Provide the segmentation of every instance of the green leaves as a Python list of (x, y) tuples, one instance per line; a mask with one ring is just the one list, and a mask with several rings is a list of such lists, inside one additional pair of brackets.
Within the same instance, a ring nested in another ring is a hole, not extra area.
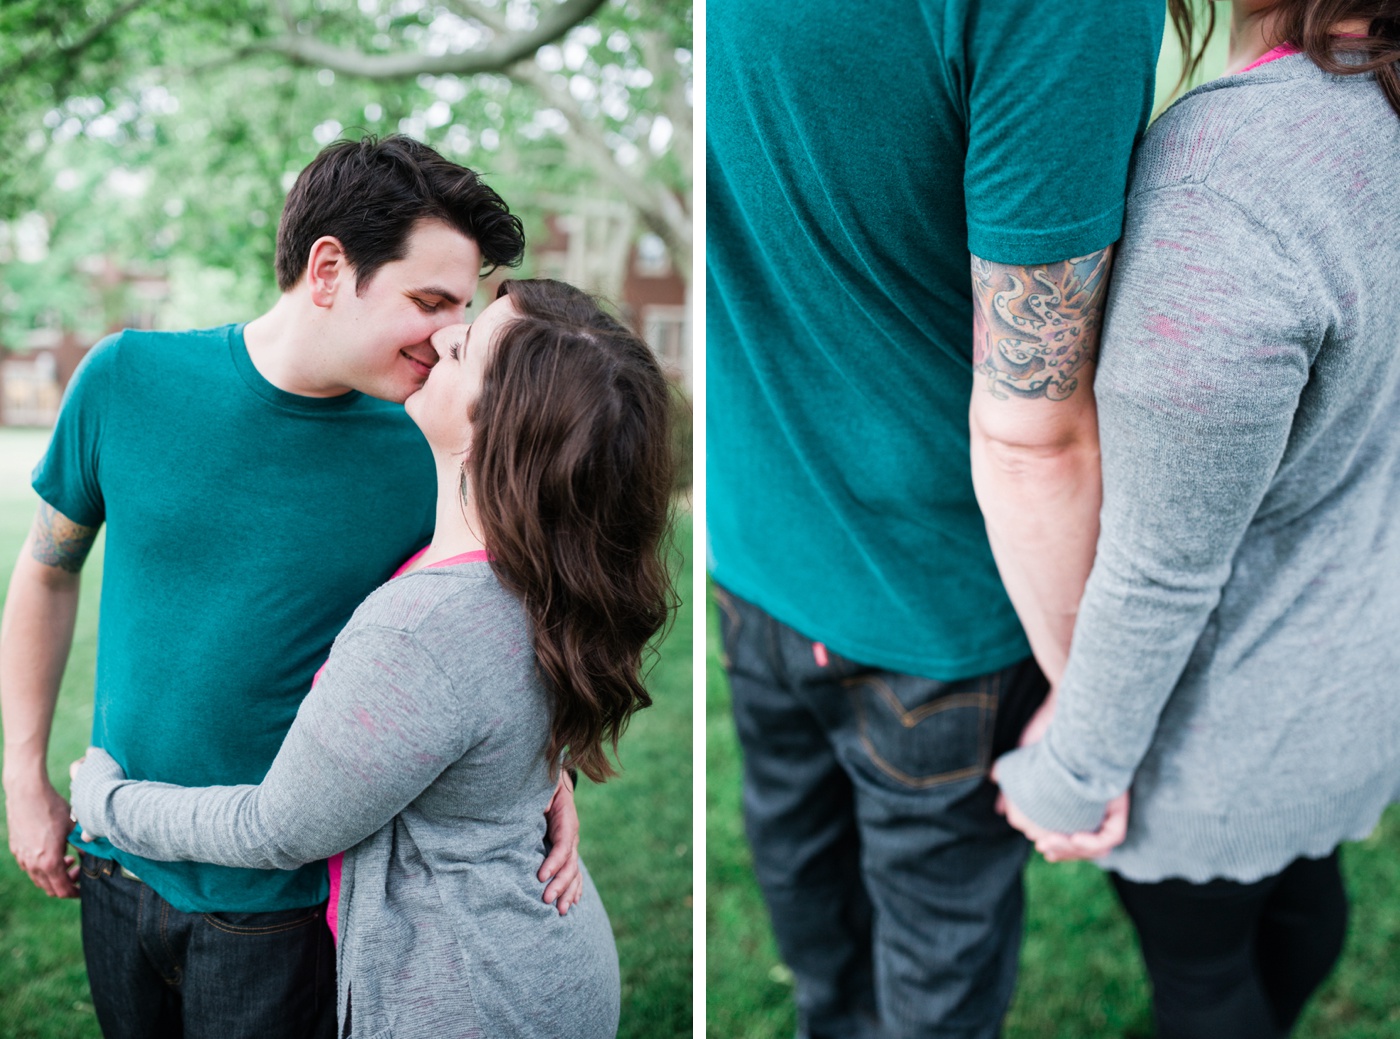
[[(233, 296), (265, 305), (276, 297), (271, 268), (277, 220), (289, 182), (324, 144), (339, 137), (407, 132), (482, 172), (537, 232), (560, 197), (608, 196), (632, 205), (646, 226), (660, 226), (684, 270), (689, 260), (691, 4), (660, 0), (460, 0), (13, 0), (0, 7), (0, 222), (44, 220), (49, 248), (43, 261), (21, 263), (0, 231), (0, 342), (11, 329), (58, 321), (67, 326), (101, 323), (108, 308), (76, 265), (83, 256), (102, 254), (119, 266), (160, 264), (172, 270), (217, 269), (230, 273)], [(561, 25), (543, 54), (476, 76), (412, 71), (424, 62), (466, 61), (586, 9), (597, 8), (580, 26)], [(307, 60), (307, 45), (333, 50), (342, 60), (338, 71)], [(375, 60), (391, 57), (408, 71), (385, 78)]]

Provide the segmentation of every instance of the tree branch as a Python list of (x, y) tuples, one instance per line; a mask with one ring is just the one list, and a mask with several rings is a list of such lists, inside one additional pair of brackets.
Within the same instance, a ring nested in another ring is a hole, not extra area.
[(295, 33), (297, 22), (295, 15), (291, 8), (290, 0), (275, 0), (275, 5), (284, 23), (287, 27), (290, 33)]
[(677, 89), (663, 89), (659, 91), (663, 111), (673, 128), (672, 150), (677, 157), (686, 182), (690, 182), (692, 177), (692, 148), (693, 110), (685, 100), (680, 68), (674, 56), (674, 46), (658, 32), (644, 31), (639, 34), (639, 46), (648, 67), (659, 82), (664, 77), (675, 77)]
[[(541, 12), (538, 24), (532, 30), (506, 35), (484, 48), (456, 54), (432, 55), (418, 53), (368, 54), (327, 44), (314, 37), (291, 33), (250, 45), (242, 54), (267, 52), (279, 54), (294, 63), (332, 70), (339, 74), (375, 80), (402, 79), (422, 75), (469, 75), (486, 72), (500, 72), (556, 39), (600, 8), (606, 0), (565, 0)], [(477, 11), (472, 15), (490, 25)]]
[[(612, 180), (625, 197), (631, 201), (645, 225), (665, 242), (675, 265), (690, 280), (692, 234), (689, 206), (682, 204), (668, 188), (634, 174), (620, 165), (597, 123), (585, 116), (571, 94), (556, 87), (552, 76), (533, 62), (522, 62), (505, 71), (510, 79), (535, 91), (546, 105), (561, 112), (574, 130), (565, 143), (605, 178)], [(690, 136), (692, 121), (689, 108), (682, 99), (677, 105), (686, 111), (682, 121), (672, 120), (676, 141), (684, 140), (685, 151), (682, 168), (688, 181), (690, 176)], [(472, 16), (497, 33), (504, 31), (503, 19), (497, 11), (480, 8), (469, 0), (450, 0), (456, 8), (472, 8)], [(666, 61), (670, 54), (656, 53), (657, 61), (675, 70), (675, 60)], [(643, 42), (643, 55), (650, 65), (653, 54)], [(665, 48), (651, 40), (658, 53)]]
[(619, 164), (600, 127), (584, 116), (572, 96), (554, 85), (551, 75), (532, 62), (523, 62), (506, 71), (509, 78), (533, 88), (548, 106), (561, 112), (569, 122), (573, 132), (566, 140), (600, 173), (614, 182), (625, 197), (635, 206), (644, 224), (667, 244), (673, 262), (688, 280), (690, 275), (692, 231), (688, 209), (666, 185), (645, 179)]
[(466, 20), (474, 20), (480, 22), (498, 33), (503, 34), (507, 33), (503, 14), (495, 9), (483, 7), (471, 0), (445, 0), (446, 5), (460, 17)]
[(92, 27), (79, 38), (52, 51), (47, 51), (41, 47), (36, 47), (24, 54), (8, 68), (0, 69), (0, 81), (6, 81), (25, 72), (41, 59), (51, 56), (73, 57), (85, 50), (128, 15), (145, 4), (149, 0), (130, 0)]

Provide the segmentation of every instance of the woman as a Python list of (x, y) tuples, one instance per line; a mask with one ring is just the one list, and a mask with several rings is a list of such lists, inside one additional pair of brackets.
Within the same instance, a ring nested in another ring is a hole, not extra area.
[[(1400, 668), (1400, 643), (1389, 630), (1400, 602), (1400, 283), (1400, 0), (1234, 0), (1230, 74), (1188, 93), (1152, 126), (1137, 156), (1122, 247), (1114, 273), (1097, 382), (1104, 496), (1096, 563), (1085, 590), (1054, 717), (1043, 741), (1003, 757), (996, 770), (1013, 820), (1055, 856), (1094, 846), (1093, 837), (1059, 837), (1099, 826), (1110, 798), (1133, 789), (1126, 839), (1104, 859), (1142, 941), (1160, 1038), (1284, 1036), (1341, 951), (1347, 914), (1336, 846), (1368, 834), (1400, 788), (1400, 704), (1391, 685)], [(1192, 11), (1173, 0), (1175, 20), (1189, 42)]]
[(531, 869), (543, 842), (543, 817), (561, 760), (599, 782), (613, 772), (607, 757), (632, 712), (651, 703), (639, 677), (644, 648), (668, 616), (672, 595), (660, 552), (667, 521), (670, 483), (667, 386), (649, 349), (575, 289), (552, 281), (509, 282), (473, 325), (444, 328), (431, 340), (441, 359), (405, 407), (430, 443), (440, 476), (434, 540), (397, 577), (368, 597), (344, 629), (264, 781), (258, 786), (193, 789), (127, 780), (113, 758), (94, 747), (75, 775), (72, 806), (86, 833), (152, 859), (191, 859), (255, 868), (288, 868), (345, 850), (337, 892), (339, 1014), (343, 1033), (357, 1037), (614, 1036), (620, 995), (616, 956), (606, 915), (590, 880), (567, 917), (540, 901)]

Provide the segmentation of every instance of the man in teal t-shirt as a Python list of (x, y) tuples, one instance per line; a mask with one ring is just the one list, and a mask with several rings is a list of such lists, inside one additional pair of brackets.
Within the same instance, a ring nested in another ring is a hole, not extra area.
[[(484, 268), (517, 263), (524, 247), (520, 222), (478, 176), (406, 137), (332, 144), (303, 172), (288, 197), (278, 235), (277, 273), (282, 295), (271, 311), (251, 323), (195, 332), (122, 332), (91, 349), (71, 383), (47, 452), (33, 474), (42, 505), (9, 587), (0, 655), (5, 741), (5, 788), (12, 849), (35, 883), (53, 896), (78, 894), (64, 858), (69, 807), (48, 782), (45, 761), (49, 727), (73, 628), (79, 572), (100, 526), (107, 525), (92, 743), (109, 751), (131, 776), (193, 786), (258, 783), (266, 773), (331, 642), (360, 601), (433, 533), (437, 476), (425, 442), (399, 405), (422, 384), (437, 355), (428, 340), (439, 327), (460, 322)], [(149, 861), (98, 842), (83, 848), (80, 883), (85, 954), (96, 1013), (107, 1038), (186, 1034), (297, 1038), (335, 1035), (334, 953), (324, 921), (327, 875), (323, 863), (290, 871), (241, 870), (201, 863)], [(572, 862), (549, 885), (572, 884)]]
[(996, 1036), (1014, 981), (1026, 843), (997, 816), (987, 770), (999, 749), (1013, 746), (1062, 665), (1098, 522), (1097, 447), (1090, 382), (1113, 242), (1120, 236), (1130, 152), (1149, 115), (1165, 10), (1160, 0), (1085, 5), (948, 0), (852, 5), (825, 0), (793, 5), (715, 0), (707, 19), (707, 528), (744, 766), (745, 825), (781, 952), (796, 976), (800, 1036)]

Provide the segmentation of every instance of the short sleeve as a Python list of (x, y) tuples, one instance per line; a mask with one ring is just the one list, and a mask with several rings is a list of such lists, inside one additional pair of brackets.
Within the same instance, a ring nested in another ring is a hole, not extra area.
[(101, 341), (89, 351), (77, 368), (66, 390), (48, 448), (32, 474), (32, 486), (41, 498), (68, 519), (87, 527), (99, 527), (105, 519), (105, 503), (99, 479), (99, 461), (103, 431), (110, 420), (109, 404), (112, 372), (118, 351), (119, 335)]
[(1097, 6), (1089, 17), (1080, 4), (1049, 4), (1033, 0), (1001, 0), (997, 4), (969, 4), (965, 36), (968, 145), (964, 184), (970, 253), (994, 262), (1023, 265), (1048, 263), (1100, 250), (1120, 238), (1131, 153), (1148, 122), (1155, 90), (1155, 68), (1166, 18), (1161, 0), (1124, 0)]

